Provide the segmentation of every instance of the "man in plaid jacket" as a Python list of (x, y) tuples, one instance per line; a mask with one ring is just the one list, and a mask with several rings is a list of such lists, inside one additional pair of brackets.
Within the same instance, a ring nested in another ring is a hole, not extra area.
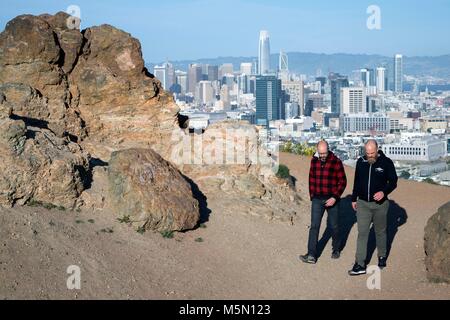
[(309, 176), (309, 192), (312, 203), (311, 212), (311, 223), (308, 242), (308, 253), (299, 257), (303, 262), (315, 264), (317, 260), (317, 248), (320, 226), (325, 210), (327, 211), (327, 226), (332, 232), (332, 258), (337, 260), (340, 256), (340, 244), (338, 224), (338, 214), (339, 200), (347, 185), (347, 180), (342, 161), (331, 152), (326, 141), (320, 141), (317, 145), (317, 151), (311, 160)]

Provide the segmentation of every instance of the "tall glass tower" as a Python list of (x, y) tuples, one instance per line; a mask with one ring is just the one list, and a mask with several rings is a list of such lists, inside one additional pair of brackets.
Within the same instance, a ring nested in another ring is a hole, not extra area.
[(394, 60), (394, 92), (398, 93), (403, 92), (403, 56), (399, 54), (396, 54)]
[(339, 74), (330, 74), (329, 78), (331, 87), (331, 113), (335, 114), (336, 115), (340, 115), (341, 111), (341, 88), (344, 88), (349, 87), (349, 82), (347, 77)]
[(258, 65), (258, 74), (260, 75), (264, 75), (269, 73), (270, 67), (270, 46), (269, 35), (268, 31), (264, 30), (263, 30), (261, 31), (260, 32), (259, 44)]
[(284, 119), (284, 107), (281, 84), (281, 80), (274, 76), (257, 76), (256, 79), (256, 123), (259, 125), (267, 126), (271, 120)]

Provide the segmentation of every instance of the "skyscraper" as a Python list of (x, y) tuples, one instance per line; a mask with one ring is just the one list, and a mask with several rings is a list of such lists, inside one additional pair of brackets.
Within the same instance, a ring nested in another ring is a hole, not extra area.
[(381, 93), (385, 92), (385, 91), (387, 87), (387, 83), (386, 68), (382, 67), (378, 67), (377, 69), (376, 84), (377, 88), (377, 92), (378, 94)]
[(196, 86), (199, 81), (201, 81), (202, 77), (202, 69), (201, 65), (195, 64), (191, 64), (190, 66), (189, 64), (188, 77), (188, 86), (187, 91), (195, 94), (196, 90)]
[(220, 79), (226, 74), (233, 74), (234, 72), (233, 68), (233, 64), (231, 63), (223, 63), (219, 68), (219, 79)]
[(178, 70), (175, 72), (176, 76), (176, 82), (181, 88), (181, 92), (179, 93), (185, 94), (187, 91), (188, 84), (187, 73), (183, 71), (179, 70)]
[(288, 61), (288, 57), (286, 53), (282, 51), (280, 51), (279, 58), (278, 73), (278, 77), (283, 81), (289, 81), (289, 72)]
[(252, 73), (252, 63), (241, 63), (240, 68), (240, 73), (242, 74), (251, 75)]
[(399, 93), (403, 92), (403, 56), (400, 54), (396, 54), (394, 60), (394, 92)]
[(270, 46), (269, 35), (268, 31), (264, 30), (260, 31), (259, 43), (258, 66), (259, 67), (258, 72), (259, 75), (265, 75), (269, 73), (270, 69)]
[(282, 81), (282, 91), (283, 89), (288, 97), (289, 95), (289, 102), (293, 103), (297, 103), (299, 106), (299, 115), (303, 115), (304, 113), (304, 82), (302, 81)]
[(216, 65), (208, 65), (207, 71), (208, 77), (208, 81), (217, 81), (218, 79), (218, 66)]
[(198, 84), (195, 97), (196, 97), (197, 102), (204, 105), (207, 105), (212, 103), (214, 99), (214, 90), (211, 81), (200, 81)]
[(169, 91), (171, 87), (175, 82), (175, 75), (173, 65), (167, 62), (163, 64), (163, 65), (154, 67), (154, 73), (155, 77), (161, 81), (162, 86), (164, 90)]
[(374, 70), (369, 68), (363, 68), (365, 69), (361, 69), (361, 80), (364, 86), (366, 87), (375, 86), (375, 77)]
[(279, 71), (286, 71), (286, 73), (289, 69), (288, 64), (288, 57), (286, 53), (282, 51), (280, 51), (279, 58)]
[(284, 104), (282, 100), (282, 96), (281, 81), (274, 76), (258, 76), (256, 79), (256, 124), (261, 125), (267, 126), (271, 120), (276, 120), (281, 119), (283, 111), (280, 109), (284, 108)]
[(339, 74), (332, 73), (329, 77), (330, 82), (331, 86), (331, 113), (338, 115), (340, 114), (341, 108), (341, 96), (340, 98), (341, 92), (341, 88), (349, 87), (349, 85), (348, 78)]
[(366, 88), (362, 87), (345, 87), (341, 89), (341, 110), (340, 114), (349, 114), (364, 113), (367, 111), (366, 102)]

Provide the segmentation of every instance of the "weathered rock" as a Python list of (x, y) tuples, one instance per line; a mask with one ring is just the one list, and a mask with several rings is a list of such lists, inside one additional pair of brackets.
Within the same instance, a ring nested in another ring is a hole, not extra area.
[(27, 127), (22, 119), (15, 120), (8, 118), (2, 118), (0, 122), (0, 169), (3, 173), (0, 177), (0, 205), (6, 206), (21, 205), (31, 201), (51, 204), (68, 208), (74, 208), (81, 193), (84, 189), (87, 180), (88, 160), (88, 155), (83, 152), (78, 144), (73, 143), (67, 138), (59, 138), (47, 129), (35, 127)]
[[(102, 25), (81, 31), (67, 27), (68, 14), (59, 13), (55, 15), (21, 16), (10, 21), (0, 37), (0, 86), (1, 114), (7, 118), (11, 109), (15, 117), (25, 121), (26, 136), (30, 134), (27, 126), (39, 126), (41, 131), (50, 130), (60, 137), (69, 136), (96, 159), (108, 161), (113, 153), (120, 150), (140, 148), (151, 149), (161, 155), (163, 159), (173, 162), (178, 169), (195, 182), (211, 201), (230, 212), (238, 211), (267, 217), (271, 220), (292, 221), (300, 205), (300, 201), (293, 187), (288, 183), (275, 177), (268, 162), (267, 151), (262, 148), (260, 138), (252, 139), (261, 132), (255, 126), (236, 121), (227, 121), (210, 126), (204, 135), (196, 136), (203, 141), (203, 146), (191, 148), (194, 157), (207, 158), (217, 142), (215, 135), (235, 130), (227, 139), (240, 139), (248, 135), (252, 138), (244, 149), (240, 144), (230, 147), (238, 161), (218, 163), (187, 161), (179, 153), (192, 138), (188, 131), (171, 94), (163, 90), (160, 82), (145, 69), (139, 41), (127, 33), (109, 25)], [(155, 215), (141, 215), (135, 207), (133, 217), (148, 227), (154, 229), (168, 228), (172, 230), (193, 228), (198, 219), (190, 213), (193, 205), (190, 196), (183, 212), (171, 223), (171, 207), (165, 202), (164, 193), (158, 192), (151, 198), (129, 198), (125, 204), (125, 210), (144, 201), (146, 208), (155, 208), (160, 204), (162, 209)], [(94, 179), (88, 192), (78, 200), (86, 206), (103, 208), (110, 202), (104, 192), (105, 168), (91, 168), (89, 173)], [(16, 125), (17, 135), (13, 136), (14, 128), (9, 128), (12, 144), (20, 147), (21, 127)], [(257, 152), (257, 159), (246, 155), (246, 149)], [(136, 182), (130, 174), (124, 171), (133, 187)], [(152, 158), (155, 162), (154, 166), (167, 164)], [(191, 192), (190, 188), (184, 187), (184, 192)], [(175, 192), (176, 201), (181, 193)], [(14, 53), (21, 51), (17, 58)]]
[(156, 96), (159, 90), (158, 81), (154, 80), (146, 71), (142, 57), (140, 42), (127, 33), (109, 25), (102, 25), (95, 27), (89, 28), (84, 31), (85, 43), (82, 54), (75, 68), (70, 76), (70, 83), (79, 96), (81, 106), (96, 106), (95, 110), (102, 106), (111, 109), (117, 106), (126, 106), (142, 104)]
[(425, 254), (425, 264), (427, 271), (427, 276), (430, 281), (435, 282), (443, 282), (450, 283), (450, 201), (448, 203), (440, 207), (437, 213), (430, 218), (425, 228), (425, 240), (424, 244)]
[(84, 40), (83, 36), (78, 28), (74, 28), (73, 24), (71, 23), (72, 19), (70, 15), (64, 12), (59, 12), (55, 15), (51, 15), (45, 14), (39, 17), (43, 19), (48, 22), (51, 27), (52, 27), (58, 38), (58, 41), (63, 53), (63, 63), (62, 68), (65, 73), (70, 73), (75, 65), (81, 52)]
[[(43, 101), (41, 106), (42, 114), (40, 120), (45, 120), (54, 133), (61, 137), (67, 134), (81, 138), (86, 135), (83, 122), (80, 117), (78, 109), (71, 105), (71, 97), (68, 83), (64, 68), (69, 70), (76, 60), (76, 52), (81, 50), (82, 36), (78, 30), (53, 30), (52, 26), (43, 18), (30, 15), (22, 15), (8, 22), (5, 29), (0, 35), (0, 84), (27, 85), (35, 90)], [(22, 94), (29, 95), (22, 90)], [(31, 95), (37, 95), (34, 91)]]
[(179, 142), (172, 150), (170, 160), (178, 166), (182, 172), (196, 182), (209, 200), (222, 203), (221, 207), (223, 211), (232, 212), (247, 212), (252, 215), (261, 216), (271, 220), (290, 222), (294, 220), (301, 204), (301, 200), (292, 183), (288, 180), (277, 178), (274, 173), (276, 161), (268, 156), (267, 151), (262, 145), (259, 128), (242, 121), (228, 120), (210, 125), (203, 135), (192, 135), (184, 136), (180, 134)]
[(147, 229), (162, 231), (179, 231), (193, 228), (197, 225), (200, 215), (198, 202), (194, 197), (190, 185), (182, 175), (173, 165), (164, 159), (151, 149), (128, 149), (113, 153), (109, 162), (108, 172), (111, 201), (111, 208), (116, 211), (117, 216), (130, 216), (132, 221)]

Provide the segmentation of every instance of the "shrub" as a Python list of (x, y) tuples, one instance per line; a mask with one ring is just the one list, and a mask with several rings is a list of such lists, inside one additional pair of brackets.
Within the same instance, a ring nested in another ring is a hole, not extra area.
[(164, 238), (173, 238), (174, 234), (173, 231), (165, 231), (161, 232), (161, 234), (163, 237)]
[(437, 185), (438, 183), (434, 181), (434, 180), (430, 178), (427, 178), (423, 180), (424, 182)]
[(131, 222), (130, 217), (129, 215), (124, 215), (123, 217), (116, 219), (121, 223), (129, 223)]
[(290, 176), (289, 168), (286, 165), (280, 164), (277, 172), (276, 175), (278, 178), (285, 179), (289, 178)]
[(136, 231), (140, 234), (144, 234), (145, 232), (146, 231), (144, 226), (139, 226), (141, 227), (138, 227)]

